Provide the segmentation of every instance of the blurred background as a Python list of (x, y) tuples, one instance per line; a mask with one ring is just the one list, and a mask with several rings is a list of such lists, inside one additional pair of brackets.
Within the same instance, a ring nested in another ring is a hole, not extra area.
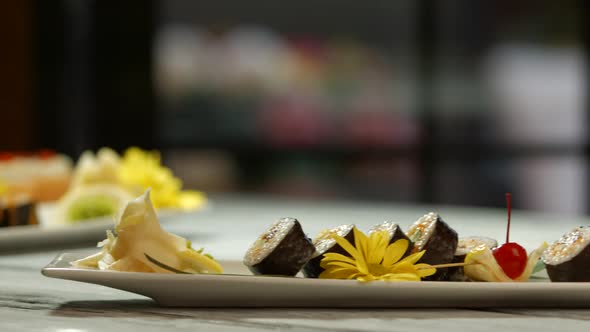
[(267, 0), (235, 1), (106, 1), (76, 0), (42, 1), (25, 0), (0, 3), (0, 152), (50, 148), (77, 159), (83, 150), (109, 146), (119, 151), (131, 145), (160, 150), (164, 161), (189, 187), (215, 193), (261, 194), (300, 198), (448, 204), (504, 207), (504, 192), (511, 190), (516, 208), (574, 215), (589, 214), (588, 75), (588, 5), (583, 1), (439, 1), (411, 0), (381, 1), (325, 0), (280, 2)]

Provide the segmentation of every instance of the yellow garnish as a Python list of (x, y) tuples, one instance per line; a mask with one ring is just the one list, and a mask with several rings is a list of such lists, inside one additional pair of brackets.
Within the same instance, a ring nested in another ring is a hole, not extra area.
[(89, 187), (107, 184), (117, 186), (135, 196), (141, 195), (147, 188), (151, 189), (153, 203), (156, 208), (176, 208), (186, 210), (190, 210), (204, 206), (208, 200), (203, 192), (190, 190), (182, 191), (182, 182), (179, 178), (175, 177), (170, 169), (162, 165), (159, 151), (146, 151), (136, 147), (132, 147), (126, 150), (121, 158), (114, 150), (107, 148), (102, 148), (95, 154), (89, 150), (82, 154), (75, 171), (70, 191), (83, 187)]
[(127, 149), (122, 158), (119, 171), (119, 179), (122, 185), (134, 194), (139, 194), (148, 188), (152, 189), (152, 197), (153, 203), (156, 208), (165, 207), (172, 207), (190, 210), (204, 204), (206, 199), (203, 193), (195, 191), (181, 191), (182, 183), (180, 179), (174, 176), (171, 170), (161, 164), (161, 160), (159, 152), (155, 151), (145, 151), (135, 147)]
[(499, 282), (520, 282), (527, 281), (531, 275), (544, 250), (549, 246), (545, 242), (528, 255), (527, 264), (522, 274), (517, 279), (512, 279), (505, 274), (503, 270), (494, 257), (491, 249), (483, 244), (470, 251), (466, 256), (464, 270), (465, 275), (472, 280), (478, 281)]
[(178, 195), (175, 206), (181, 209), (188, 210), (196, 208), (204, 205), (207, 201), (207, 197), (203, 192), (194, 190), (182, 190)]
[(325, 253), (320, 265), (324, 270), (318, 278), (327, 279), (355, 279), (363, 282), (376, 280), (393, 281), (419, 281), (423, 278), (434, 274), (437, 270), (428, 264), (416, 264), (426, 251), (421, 251), (402, 258), (410, 243), (406, 240), (400, 239), (389, 245), (390, 236), (387, 231), (374, 232), (368, 237), (355, 227), (353, 230), (356, 244), (351, 244), (344, 238), (335, 234), (332, 235), (335, 240), (351, 257), (336, 253)]
[(0, 195), (1, 195), (5, 194), (8, 190), (7, 186), (0, 177)]
[(115, 222), (115, 234), (108, 230), (106, 239), (98, 245), (103, 249), (98, 253), (74, 262), (73, 265), (79, 267), (89, 267), (107, 270), (143, 272), (174, 273), (222, 273), (222, 267), (209, 255), (204, 253), (200, 250), (193, 249), (189, 241), (179, 236), (166, 232), (160, 225), (155, 211), (151, 203), (149, 189), (145, 194), (127, 204), (121, 215)]
[(108, 184), (119, 185), (119, 180), (120, 156), (113, 150), (109, 148), (103, 147), (95, 153), (91, 151), (87, 151), (83, 152), (78, 161), (74, 172), (71, 187), (75, 188), (83, 186), (88, 186), (98, 184)]

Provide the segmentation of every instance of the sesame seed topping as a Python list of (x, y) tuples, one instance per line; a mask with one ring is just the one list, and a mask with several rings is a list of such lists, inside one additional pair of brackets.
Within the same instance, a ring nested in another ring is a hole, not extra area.
[(258, 264), (260, 262), (272, 252), (285, 237), (297, 222), (297, 220), (293, 218), (282, 218), (273, 224), (263, 233), (259, 237), (250, 247), (247, 251), (244, 258), (244, 265), (251, 266)]
[(549, 246), (542, 255), (542, 259), (545, 264), (552, 265), (557, 265), (570, 260), (580, 253), (583, 249), (587, 247), (590, 242), (590, 227), (580, 226), (565, 234), (558, 240)]
[(417, 220), (408, 230), (407, 235), (411, 240), (414, 244), (415, 248), (419, 251), (423, 249), (431, 235), (434, 230), (438, 216), (435, 212), (430, 212)]
[(351, 231), (354, 225), (350, 224), (346, 224), (335, 227), (331, 229), (322, 230), (312, 241), (316, 248), (316, 252), (314, 258), (324, 253), (328, 250), (335, 245), (336, 241), (332, 237), (333, 234), (344, 237)]

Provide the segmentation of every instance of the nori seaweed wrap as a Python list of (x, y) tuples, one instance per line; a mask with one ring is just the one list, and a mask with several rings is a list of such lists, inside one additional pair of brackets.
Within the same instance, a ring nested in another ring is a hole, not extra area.
[[(454, 258), (458, 243), (458, 235), (451, 227), (447, 225), (439, 215), (431, 212), (418, 219), (408, 230), (406, 234), (414, 244), (414, 252), (426, 250), (419, 262), (434, 265), (451, 263)], [(448, 268), (439, 268), (435, 274), (423, 279), (430, 281), (441, 281), (448, 280)]]
[(310, 239), (305, 235), (300, 224), (297, 219), (291, 218), (282, 218), (277, 221), (258, 238), (250, 247), (246, 253), (243, 262), (250, 270), (253, 274), (265, 274), (295, 276), (315, 252), (315, 248)]
[(355, 242), (353, 229), (355, 226), (351, 224), (341, 225), (331, 229), (321, 231), (314, 239), (313, 243), (315, 247), (315, 252), (312, 257), (304, 266), (302, 271), (305, 277), (310, 278), (318, 278), (319, 276), (324, 270), (320, 265), (325, 253), (338, 253), (346, 256), (350, 256), (330, 235), (335, 234), (344, 238), (354, 246)]
[(586, 226), (580, 226), (563, 235), (560, 239), (550, 245), (544, 252), (542, 256), (542, 260), (545, 265), (549, 277), (552, 282), (590, 282), (590, 227)]
[(399, 225), (393, 222), (388, 221), (384, 221), (384, 222), (374, 226), (374, 227), (369, 230), (369, 235), (375, 232), (385, 230), (389, 232), (390, 238), (389, 245), (400, 239), (406, 239), (409, 243), (408, 248), (402, 257), (403, 258), (411, 254), (412, 253), (413, 245), (412, 241), (408, 237), (403, 231)]
[(31, 225), (38, 224), (38, 221), (36, 216), (35, 203), (24, 196), (20, 197), (13, 197), (9, 198), (5, 197), (0, 198), (0, 227), (17, 226)]

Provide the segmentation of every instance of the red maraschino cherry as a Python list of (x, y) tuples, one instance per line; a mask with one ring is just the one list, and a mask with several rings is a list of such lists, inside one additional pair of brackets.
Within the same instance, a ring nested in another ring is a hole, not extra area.
[(497, 262), (509, 278), (514, 279), (519, 277), (524, 271), (527, 264), (527, 254), (525, 248), (514, 242), (509, 242), (509, 238), (511, 215), (511, 197), (510, 193), (506, 193), (506, 198), (508, 214), (508, 219), (506, 235), (506, 243), (498, 247), (493, 249), (493, 254)]

